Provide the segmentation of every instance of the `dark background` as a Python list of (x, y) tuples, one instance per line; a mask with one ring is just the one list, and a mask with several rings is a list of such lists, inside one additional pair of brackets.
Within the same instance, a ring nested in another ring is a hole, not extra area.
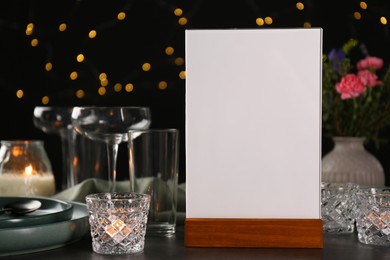
[[(325, 0), (301, 1), (306, 7), (301, 11), (296, 8), (297, 1), (285, 0), (263, 0), (203, 1), (205, 0), (170, 1), (146, 0), (142, 1), (120, 0), (116, 1), (70, 0), (45, 1), (41, 0), (16, 0), (3, 2), (0, 11), (0, 106), (1, 123), (0, 132), (0, 140), (15, 139), (43, 139), (56, 175), (60, 179), (61, 165), (61, 144), (58, 136), (45, 134), (36, 128), (32, 122), (32, 112), (34, 107), (39, 105), (56, 106), (149, 106), (152, 112), (152, 128), (178, 128), (181, 132), (180, 181), (185, 181), (184, 127), (185, 123), (185, 79), (178, 77), (185, 69), (185, 63), (175, 65), (175, 58), (185, 58), (184, 48), (185, 40), (184, 34), (186, 29), (277, 28), (302, 28), (306, 22), (310, 27), (323, 27), (323, 49), (326, 54), (331, 48), (339, 48), (350, 38), (356, 38), (368, 48), (370, 54), (384, 59), (387, 67), (390, 61), (390, 47), (389, 25), (384, 25), (379, 22), (381, 15), (390, 20), (390, 4), (386, 1), (366, 1), (368, 8), (363, 10), (359, 5), (360, 1), (347, 0), (343, 1)], [(369, 143), (366, 148), (378, 157), (388, 175), (390, 171), (390, 145), (385, 145), (377, 149)], [(127, 171), (126, 146), (121, 144), (118, 161), (118, 171)], [(100, 86), (98, 75), (104, 71), (108, 77), (109, 83), (105, 88), (107, 94), (100, 96), (97, 91)], [(131, 83), (135, 86), (133, 92), (114, 91), (113, 87), (117, 83), (124, 84)], [(273, 23), (260, 26), (256, 24), (256, 18), (272, 17)], [(332, 149), (332, 141), (323, 138), (323, 154)], [(26, 35), (25, 31), (28, 23), (34, 23), (33, 35)], [(82, 52), (86, 58), (83, 63), (78, 63), (75, 56)], [(141, 68), (146, 61), (152, 65), (152, 70), (145, 72)], [(126, 18), (120, 22), (116, 17), (120, 11), (126, 12)], [(75, 80), (71, 80), (68, 75), (73, 71), (78, 71), (79, 77)], [(88, 39), (89, 30), (97, 30), (97, 38)], [(77, 98), (74, 93), (81, 88), (86, 95), (82, 98)], [(44, 70), (46, 62), (52, 62), (54, 68), (49, 72)], [(157, 85), (161, 80), (167, 83), (166, 90), (160, 90)], [(67, 23), (67, 30), (61, 33), (57, 27), (62, 23)], [(169, 46), (174, 47), (173, 55), (166, 55), (165, 48)], [(19, 88), (25, 92), (23, 98), (17, 98), (16, 92)], [(34, 37), (39, 40), (38, 46), (33, 47), (29, 44)], [(354, 12), (359, 12), (362, 16), (359, 21), (353, 17)], [(42, 99), (46, 95), (50, 102), (42, 105)], [(178, 7), (182, 10), (183, 14), (173, 14)], [(384, 129), (382, 136), (390, 136), (390, 132)], [(185, 18), (187, 22), (183, 25), (179, 24), (179, 20)]]

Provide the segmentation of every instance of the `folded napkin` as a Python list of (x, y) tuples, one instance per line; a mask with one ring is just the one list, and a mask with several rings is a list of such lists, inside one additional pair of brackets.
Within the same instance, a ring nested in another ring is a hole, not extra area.
[[(108, 182), (105, 180), (95, 178), (91, 178), (85, 180), (78, 184), (72, 187), (62, 191), (54, 195), (53, 198), (66, 201), (74, 201), (78, 202), (85, 203), (85, 196), (89, 194), (103, 192), (107, 192)], [(177, 203), (177, 224), (180, 225), (184, 224), (185, 214), (185, 183), (178, 184)], [(137, 190), (145, 191), (153, 180), (154, 179), (148, 178), (141, 179), (137, 179), (135, 185)], [(119, 192), (123, 191), (124, 192), (129, 191), (129, 181), (118, 181), (116, 185), (116, 190)]]

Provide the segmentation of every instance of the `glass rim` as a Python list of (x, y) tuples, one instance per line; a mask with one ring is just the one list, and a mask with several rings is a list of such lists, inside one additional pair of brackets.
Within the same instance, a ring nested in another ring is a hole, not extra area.
[[(96, 201), (137, 201), (150, 200), (151, 196), (147, 194), (142, 193), (130, 192), (101, 192), (97, 193), (94, 193), (86, 195), (85, 199), (87, 200)], [(112, 196), (118, 196), (116, 197), (111, 198), (113, 197)]]
[(135, 133), (178, 133), (179, 131), (178, 129), (174, 128), (166, 128), (156, 129), (150, 128), (152, 129), (132, 129), (128, 130), (128, 134)]
[(113, 108), (115, 109), (120, 108), (124, 108), (129, 109), (127, 108), (134, 109), (146, 109), (150, 110), (150, 107), (144, 106), (75, 106), (72, 108), (87, 109), (91, 109), (89, 108), (98, 109), (108, 109)]
[(0, 140), (0, 143), (5, 144), (9, 143), (20, 144), (42, 144), (45, 142), (42, 140), (36, 139), (26, 140), (20, 139), (17, 139), (13, 140)]

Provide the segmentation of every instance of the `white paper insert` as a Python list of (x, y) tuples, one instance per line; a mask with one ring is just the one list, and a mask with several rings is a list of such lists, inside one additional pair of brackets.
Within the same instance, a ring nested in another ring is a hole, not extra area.
[(308, 29), (186, 30), (186, 218), (301, 218), (320, 219), (321, 109), (322, 29)]

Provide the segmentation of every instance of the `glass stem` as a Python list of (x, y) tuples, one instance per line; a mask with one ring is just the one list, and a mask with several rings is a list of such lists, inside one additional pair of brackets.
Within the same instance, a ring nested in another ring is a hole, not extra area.
[(116, 144), (109, 144), (108, 142), (107, 147), (108, 169), (108, 174), (109, 188), (111, 192), (115, 191), (116, 189), (116, 170), (117, 156), (118, 152), (119, 144), (115, 143)]
[(69, 141), (67, 133), (67, 129), (60, 133), (62, 156), (62, 174), (61, 187), (63, 190), (69, 188), (70, 188), (73, 183), (70, 182), (69, 175), (70, 158), (69, 157)]

